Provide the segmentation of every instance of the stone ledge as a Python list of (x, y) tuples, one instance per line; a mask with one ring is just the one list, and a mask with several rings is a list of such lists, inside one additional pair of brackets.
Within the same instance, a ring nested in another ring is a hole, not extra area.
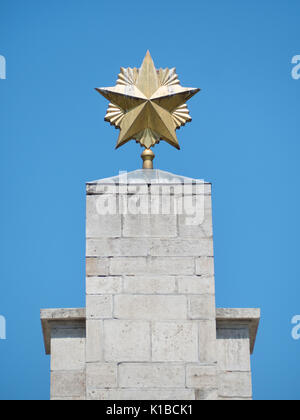
[[(46, 354), (49, 355), (51, 351), (50, 343), (51, 339), (51, 331), (52, 325), (56, 325), (61, 323), (63, 327), (74, 327), (74, 323), (78, 323), (78, 327), (85, 326), (86, 316), (86, 308), (72, 308), (70, 309), (42, 309), (40, 313), (40, 317), (42, 325), (44, 340)], [(250, 341), (250, 350), (252, 355), (253, 353), (261, 314), (260, 309), (254, 308), (216, 308), (216, 315), (217, 327), (220, 326), (231, 328), (235, 325), (246, 325), (249, 327)]]
[(249, 327), (250, 343), (250, 351), (252, 355), (253, 353), (258, 329), (261, 315), (260, 309), (256, 308), (216, 308), (216, 314), (217, 328), (220, 326), (231, 328), (235, 325), (246, 325)]
[(42, 325), (45, 349), (47, 355), (51, 354), (51, 331), (52, 325), (56, 325), (60, 322), (65, 328), (69, 325), (74, 327), (74, 323), (78, 323), (78, 326), (85, 327), (86, 313), (86, 308), (71, 308), (69, 309), (42, 309), (40, 312), (40, 317)]

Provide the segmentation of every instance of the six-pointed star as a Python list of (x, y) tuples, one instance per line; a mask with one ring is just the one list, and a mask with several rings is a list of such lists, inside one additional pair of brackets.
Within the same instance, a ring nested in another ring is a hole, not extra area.
[(178, 149), (180, 149), (176, 133), (176, 129), (191, 119), (187, 108), (184, 104), (201, 89), (191, 88), (183, 88), (180, 84), (174, 69), (156, 70), (152, 59), (148, 51), (140, 69), (121, 69), (121, 73), (118, 81), (116, 87), (98, 88), (96, 90), (111, 102), (107, 115), (105, 119), (120, 129), (120, 133), (116, 148), (120, 147), (131, 139), (135, 139), (147, 148), (153, 146), (161, 140), (164, 140)]

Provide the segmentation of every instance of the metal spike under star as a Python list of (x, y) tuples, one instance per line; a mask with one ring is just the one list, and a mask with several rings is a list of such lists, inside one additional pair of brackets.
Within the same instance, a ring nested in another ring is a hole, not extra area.
[(186, 102), (201, 90), (196, 88), (185, 88), (181, 86), (175, 69), (156, 69), (153, 61), (148, 51), (140, 69), (134, 68), (122, 68), (115, 87), (95, 88), (98, 92), (110, 101), (105, 119), (120, 130), (116, 149), (133, 139), (145, 147), (142, 157), (144, 162), (143, 169), (152, 169), (155, 155), (150, 149), (162, 139), (179, 150), (180, 148), (176, 132), (179, 128), (192, 120), (190, 116)]

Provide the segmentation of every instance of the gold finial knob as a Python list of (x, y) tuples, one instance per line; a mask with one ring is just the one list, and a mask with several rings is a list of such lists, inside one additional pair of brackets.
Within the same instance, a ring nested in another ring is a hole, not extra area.
[(153, 169), (153, 160), (155, 157), (155, 155), (151, 149), (145, 149), (142, 154), (141, 156), (143, 160), (143, 169)]

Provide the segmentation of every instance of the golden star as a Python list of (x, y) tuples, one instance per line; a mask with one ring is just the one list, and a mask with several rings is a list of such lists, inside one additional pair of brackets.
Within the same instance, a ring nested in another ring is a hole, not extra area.
[(95, 89), (110, 102), (105, 119), (121, 131), (118, 139), (116, 149), (130, 140), (134, 139), (148, 150), (162, 139), (178, 149), (180, 148), (176, 133), (176, 130), (191, 120), (187, 106), (185, 103), (201, 89), (185, 88), (181, 87), (175, 69), (164, 69), (156, 70), (154, 63), (148, 51), (140, 69), (133, 68), (122, 68), (115, 87), (101, 88)]

